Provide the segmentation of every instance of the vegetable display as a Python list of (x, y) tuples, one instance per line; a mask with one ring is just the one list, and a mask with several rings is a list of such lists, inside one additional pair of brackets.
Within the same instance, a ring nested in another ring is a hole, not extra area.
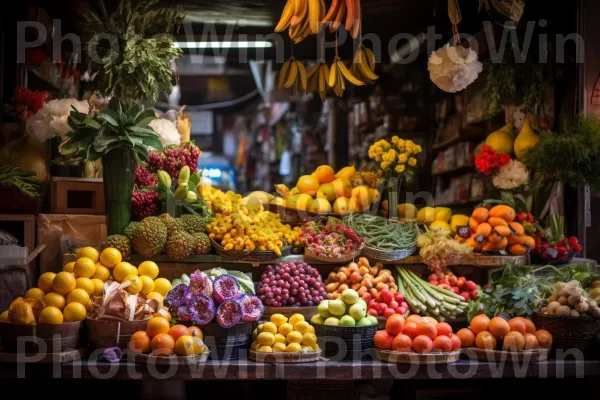
[(383, 250), (392, 250), (409, 249), (415, 246), (418, 230), (417, 225), (411, 222), (407, 223), (397, 223), (391, 220), (378, 216), (374, 216), (366, 214), (350, 214), (344, 218), (344, 222), (354, 230), (357, 234), (363, 238), (368, 246)]
[(540, 310), (544, 315), (549, 315), (579, 317), (590, 316), (600, 318), (600, 309), (596, 300), (592, 299), (589, 293), (584, 290), (578, 280), (566, 282), (559, 282), (555, 284), (552, 291), (552, 295), (548, 299), (548, 305)]
[(22, 169), (13, 165), (4, 165), (0, 167), (0, 186), (14, 187), (27, 196), (36, 199), (41, 196), (39, 182), (35, 173), (23, 171)]

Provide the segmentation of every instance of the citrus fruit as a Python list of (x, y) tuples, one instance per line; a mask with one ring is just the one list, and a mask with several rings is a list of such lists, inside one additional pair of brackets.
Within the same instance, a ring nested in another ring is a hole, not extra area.
[(137, 331), (131, 336), (128, 347), (131, 352), (136, 353), (149, 353), (151, 349), (151, 339), (148, 334), (144, 331)]
[(159, 273), (159, 268), (156, 263), (155, 263), (151, 261), (146, 261), (141, 263), (138, 267), (138, 272), (140, 276), (144, 276), (142, 275), (148, 276), (154, 280), (155, 279), (156, 279)]
[(287, 334), (294, 330), (294, 327), (289, 323), (285, 323), (281, 325), (280, 325), (278, 329), (278, 332), (283, 335), (286, 336), (287, 336)]
[(155, 291), (150, 293), (146, 296), (148, 298), (146, 299), (151, 299), (155, 300), (159, 303), (159, 307), (163, 307), (164, 300), (164, 296), (161, 294)]
[(66, 264), (65, 264), (62, 271), (69, 272), (73, 273), (74, 271), (75, 262), (70, 262)]
[(542, 348), (550, 348), (552, 345), (553, 339), (551, 334), (546, 330), (540, 329), (541, 330), (537, 330), (534, 334), (537, 339), (538, 339), (539, 347)]
[(3, 322), (7, 323), (8, 321), (8, 310), (6, 310), (0, 314), (0, 322)]
[[(154, 317), (159, 317), (167, 319), (169, 322), (172, 318), (171, 314), (165, 309), (163, 308), (161, 309), (160, 309), (155, 313), (151, 316)], [(192, 326), (190, 329), (193, 328)]]
[(518, 319), (520, 318), (517, 317), (510, 320), (508, 322), (510, 329), (510, 331), (514, 331), (518, 332), (522, 335), (523, 335), (528, 332), (527, 331), (527, 327), (525, 323), (523, 318)]
[(400, 204), (397, 206), (398, 216), (401, 218), (411, 219), (416, 219), (418, 210), (417, 209), (414, 204), (410, 203), (402, 203), (404, 204)]
[(393, 339), (392, 344), (392, 351), (404, 352), (408, 352), (412, 351), (412, 339), (408, 336), (404, 334), (399, 334)]
[(334, 187), (332, 183), (325, 183), (320, 186), (318, 191), (317, 192), (316, 197), (320, 199), (324, 199), (330, 201), (334, 201), (337, 196), (336, 197), (336, 192)]
[(146, 295), (154, 291), (155, 287), (155, 284), (151, 277), (150, 277), (146, 275), (143, 275), (138, 278), (140, 279), (142, 283), (142, 287), (141, 292)]
[(350, 208), (350, 199), (349, 199), (345, 197), (339, 197), (334, 201), (332, 209), (334, 213), (339, 214), (346, 214), (349, 212)]
[(425, 336), (432, 340), (434, 340), (437, 336), (437, 327), (429, 322), (424, 321), (417, 325), (417, 336)]
[(317, 178), (318, 179), (320, 184), (328, 183), (334, 180), (335, 178), (335, 172), (333, 168), (331, 166), (327, 165), (324, 165), (320, 166), (316, 169), (314, 174)]
[(87, 278), (77, 278), (76, 281), (76, 288), (80, 288), (85, 290), (90, 296), (94, 294), (95, 290), (95, 286), (91, 279)]
[(313, 346), (316, 344), (317, 338), (315, 334), (307, 332), (303, 334), (301, 344), (305, 346)]
[(100, 262), (105, 266), (109, 268), (113, 268), (122, 261), (122, 255), (118, 249), (109, 247), (101, 251), (100, 258)]
[(87, 258), (92, 260), (94, 264), (99, 261), (99, 254), (98, 250), (93, 247), (89, 247), (84, 247), (79, 250), (76, 255), (77, 260), (78, 259), (83, 258)]
[(42, 289), (38, 288), (32, 288), (28, 290), (25, 295), (25, 298), (37, 299), (42, 300), (45, 295), (44, 291)]
[(524, 350), (530, 350), (539, 348), (539, 343), (537, 339), (534, 334), (528, 333), (527, 332), (524, 336), (525, 340)]
[(275, 344), (276, 343), (280, 343), (287, 344), (286, 338), (285, 335), (281, 334), (282, 333), (278, 333), (274, 335)]
[(52, 306), (58, 308), (59, 310), (63, 310), (66, 304), (66, 301), (64, 296), (58, 293), (54, 292), (50, 292), (44, 296), (43, 301), (46, 307), (47, 306)]
[(296, 186), (300, 193), (307, 194), (311, 196), (315, 195), (318, 190), (320, 185), (319, 181), (316, 177), (309, 175), (304, 175), (299, 178)]
[(203, 341), (201, 338), (192, 336), (192, 337), (194, 341), (194, 354), (200, 354), (204, 353), (205, 349), (205, 346)]
[(72, 322), (83, 321), (87, 314), (86, 308), (80, 303), (72, 302), (67, 305), (64, 309), (63, 313), (65, 322)]
[(410, 314), (406, 319), (406, 323), (413, 322), (416, 324), (423, 322), (423, 317), (420, 316), (416, 314)]
[(437, 333), (439, 335), (443, 335), (449, 337), (451, 337), (452, 333), (452, 328), (449, 324), (445, 322), (441, 322), (436, 325)]
[(53, 281), (53, 285), (52, 286), (54, 291), (63, 295), (67, 295), (70, 292), (76, 288), (76, 279), (72, 273), (62, 271), (58, 273), (55, 277)]
[(270, 346), (259, 346), (256, 350), (256, 351), (261, 352), (268, 353), (272, 353), (273, 351), (272, 347)]
[(475, 336), (473, 332), (469, 329), (467, 328), (463, 328), (458, 331), (456, 335), (457, 335), (461, 342), (461, 347), (466, 348), (474, 346), (475, 342)]
[(297, 322), (301, 321), (305, 321), (305, 319), (304, 315), (300, 314), (295, 314), (290, 317), (288, 322), (293, 326), (295, 326)]
[(91, 279), (91, 280), (94, 285), (94, 291), (93, 295), (96, 296), (101, 295), (104, 291), (104, 283), (102, 280), (95, 278), (93, 279)]
[(83, 257), (78, 259), (75, 263), (74, 270), (75, 276), (80, 277), (91, 278), (95, 274), (96, 266), (96, 262), (91, 259), (86, 257)]
[(504, 319), (500, 317), (495, 317), (490, 320), (489, 327), (489, 332), (493, 334), (497, 339), (501, 339), (505, 337), (510, 331), (510, 326), (508, 322)]
[(42, 274), (41, 274), (38, 280), (38, 287), (46, 293), (52, 292), (53, 290), (53, 281), (56, 275), (55, 273), (51, 272), (46, 272)]
[(502, 346), (503, 350), (512, 351), (522, 351), (525, 346), (525, 339), (524, 335), (517, 331), (511, 331), (504, 337)]
[(274, 323), (270, 322), (265, 322), (267, 323), (262, 324), (262, 330), (258, 330), (261, 332), (268, 332), (274, 335), (274, 334), (278, 333), (278, 329), (276, 325)]
[(104, 282), (108, 280), (110, 277), (110, 271), (107, 267), (100, 263), (96, 263), (96, 270), (92, 278), (97, 279), (98, 279)]
[(135, 275), (127, 275), (123, 281), (124, 282), (129, 281), (130, 285), (126, 287), (126, 291), (131, 294), (135, 295), (141, 292), (143, 285), (142, 281), (139, 276)]
[(286, 352), (290, 352), (294, 353), (301, 352), (302, 350), (302, 348), (300, 344), (298, 343), (289, 343), (287, 347), (286, 348)]
[(433, 348), (440, 351), (444, 352), (448, 352), (452, 351), (453, 345), (452, 340), (447, 336), (441, 335), (443, 336), (438, 336), (434, 339), (433, 344)]
[(171, 282), (168, 280), (164, 278), (159, 278), (154, 281), (155, 286), (154, 291), (160, 293), (163, 297), (167, 295), (168, 293), (172, 288)]
[(271, 346), (275, 343), (274, 334), (273, 334), (269, 332), (262, 332), (258, 335), (257, 339), (257, 342), (261, 345), (267, 346)]
[(438, 323), (438, 321), (434, 318), (427, 316), (425, 316), (421, 318), (423, 322), (427, 322), (432, 324), (437, 327)]
[(294, 330), (302, 334), (308, 333), (310, 325), (305, 321), (298, 321), (294, 326)]
[(202, 331), (199, 327), (195, 326), (192, 326), (188, 328), (189, 334), (190, 335), (198, 338), (203, 340), (204, 338), (203, 332)]
[(169, 335), (173, 338), (176, 343), (178, 339), (178, 338), (185, 335), (190, 336), (190, 332), (188, 328), (188, 327), (185, 326), (180, 324), (177, 324), (172, 326), (169, 330)]
[(195, 354), (195, 341), (193, 337), (189, 335), (182, 335), (175, 340), (175, 345), (174, 349), (176, 354), (180, 356), (189, 356)]
[(151, 348), (154, 354), (163, 356), (167, 356), (172, 354), (175, 346), (175, 343), (172, 337), (166, 333), (160, 333), (152, 338), (151, 344)]
[(413, 339), (413, 350), (418, 353), (428, 353), (432, 351), (433, 347), (433, 342), (431, 338), (427, 336), (423, 335), (419, 335)]
[(113, 276), (116, 281), (120, 283), (129, 275), (138, 275), (137, 270), (134, 266), (127, 262), (120, 262), (114, 267), (113, 272)]
[(534, 334), (536, 330), (536, 327), (534, 323), (530, 319), (519, 317), (516, 318), (522, 318), (522, 319), (526, 326), (526, 333), (530, 334)]
[(149, 336), (153, 338), (157, 335), (162, 333), (166, 334), (170, 331), (170, 326), (169, 322), (165, 318), (159, 317), (152, 317), (148, 322), (146, 331), (148, 332)]
[(418, 211), (417, 214), (417, 219), (419, 223), (426, 224), (428, 225), (434, 221), (435, 221), (435, 211), (433, 207), (424, 207)]
[(281, 327), (280, 326), (288, 321), (288, 318), (281, 314), (273, 314), (270, 318), (270, 322), (274, 323), (277, 327)]
[(73, 302), (79, 303), (87, 307), (88, 303), (90, 302), (90, 298), (88, 293), (83, 289), (78, 288), (73, 290), (68, 294), (66, 301), (68, 305), (69, 304)]
[(399, 314), (393, 314), (388, 318), (386, 322), (385, 329), (388, 333), (394, 337), (402, 333), (405, 324), (405, 320), (403, 316)]
[(287, 334), (286, 337), (286, 339), (288, 343), (298, 343), (298, 344), (302, 342), (302, 338), (303, 336), (300, 332), (294, 331), (293, 331)]
[(479, 314), (472, 319), (469, 327), (473, 332), (476, 336), (477, 335), (481, 332), (486, 331), (488, 331), (490, 319), (484, 314)]
[(458, 336), (454, 334), (451, 334), (450, 338), (452, 342), (452, 351), (460, 350), (462, 346), (462, 343)]
[(41, 312), (39, 316), (38, 322), (41, 324), (62, 324), (64, 319), (62, 312), (58, 308), (51, 306), (49, 306), (44, 308)]
[(323, 198), (317, 198), (311, 201), (311, 203), (307, 210), (307, 211), (315, 213), (330, 213), (332, 208), (330, 203), (327, 199)]
[(309, 332), (314, 334), (315, 333), (315, 329), (314, 326), (310, 325), (309, 326)]
[(477, 348), (489, 350), (493, 350), (496, 348), (497, 342), (496, 338), (488, 331), (483, 331), (478, 333), (475, 340), (475, 344)]
[(286, 344), (281, 342), (275, 342), (272, 347), (273, 352), (286, 352), (286, 348), (287, 348)]

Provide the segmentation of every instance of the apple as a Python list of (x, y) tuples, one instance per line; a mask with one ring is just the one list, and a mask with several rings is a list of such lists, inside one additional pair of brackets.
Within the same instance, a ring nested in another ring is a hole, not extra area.
[(356, 303), (350, 307), (348, 314), (357, 321), (365, 317), (367, 313), (367, 309), (364, 305), (360, 303)]
[(326, 319), (325, 318), (324, 325), (334, 326), (338, 326), (340, 325), (340, 321), (338, 318), (332, 317), (330, 317)]
[[(360, 319), (356, 324), (356, 326), (369, 326), (375, 324), (370, 320), (367, 318), (369, 317), (367, 317)], [(377, 323), (377, 322), (378, 321), (374, 322)]]
[(397, 292), (394, 296), (394, 300), (400, 304), (401, 303), (405, 301), (405, 299), (403, 295), (399, 292)]
[(440, 283), (436, 280), (431, 280), (428, 282), (432, 285), (436, 286)]
[(365, 309), (365, 311), (368, 307), (367, 303), (362, 299), (359, 299), (357, 303), (355, 304), (359, 304), (363, 305), (363, 306)]
[(339, 321), (339, 326), (354, 326), (356, 325), (356, 321), (352, 316), (348, 315), (344, 315)]
[(395, 310), (391, 308), (386, 308), (383, 313), (383, 317), (386, 318), (386, 319), (395, 314)]
[(378, 321), (375, 316), (371, 315), (367, 315), (367, 317), (366, 317), (371, 323), (372, 324), (378, 324)]
[(329, 311), (329, 304), (330, 300), (323, 300), (319, 303), (318, 308), (318, 314), (324, 319), (328, 319), (331, 315)]
[(462, 297), (463, 297), (465, 301), (469, 301), (470, 300), (470, 296), (468, 292), (462, 292), (458, 295)]
[(368, 293), (365, 293), (362, 297), (363, 300), (368, 303), (372, 300), (372, 298), (371, 294), (367, 292)]
[(395, 309), (399, 307), (399, 303), (394, 300), (393, 301), (389, 303), (389, 307)]
[(477, 288), (477, 285), (472, 281), (470, 280), (466, 282), (466, 288), (469, 290), (473, 290)]
[(464, 287), (466, 283), (466, 279), (463, 277), (461, 277), (457, 279), (456, 287), (457, 285), (459, 288), (463, 288)]
[(381, 298), (386, 304), (390, 304), (391, 301), (393, 301), (393, 294), (388, 290), (383, 290), (379, 293), (381, 294)]
[(318, 314), (316, 314), (311, 318), (310, 322), (316, 324), (323, 324), (325, 320)]
[(461, 293), (460, 292), (460, 288), (458, 286), (454, 286), (453, 288), (452, 286), (452, 291), (457, 294)]
[(377, 317), (379, 315), (378, 310), (374, 308), (370, 308), (368, 311), (369, 316)]
[(328, 310), (331, 315), (336, 316), (342, 316), (346, 311), (346, 305), (343, 301), (339, 299), (334, 299), (336, 300), (330, 300), (328, 304)]
[(448, 282), (451, 286), (455, 286), (457, 282), (457, 280), (456, 276), (452, 275), (448, 278)]
[(442, 285), (449, 285), (449, 284), (448, 280), (444, 279), (440, 279), (442, 280), (439, 280), (439, 284)]
[(341, 300), (345, 303), (349, 305), (353, 305), (354, 304), (359, 300), (359, 296), (357, 292), (355, 290), (351, 289), (347, 289), (342, 292), (341, 296)]

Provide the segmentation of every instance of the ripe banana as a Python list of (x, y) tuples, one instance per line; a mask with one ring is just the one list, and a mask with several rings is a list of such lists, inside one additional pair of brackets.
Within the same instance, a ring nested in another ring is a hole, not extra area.
[(318, 34), (320, 30), (321, 22), (321, 0), (308, 0), (308, 8), (309, 18), (310, 30), (312, 34)]
[(284, 88), (284, 85), (287, 79), (289, 72), (292, 60), (292, 59), (285, 61), (279, 73), (278, 80), (278, 88), (280, 89)]
[(364, 82), (371, 83), (379, 78), (373, 71), (375, 69), (371, 67), (371, 62), (369, 62), (369, 58), (366, 53), (368, 49), (373, 59), (373, 64), (375, 64), (374, 59), (374, 55), (369, 49), (365, 47), (361, 44), (358, 49), (356, 54), (350, 71), (355, 76), (360, 80)]
[(348, 69), (341, 59), (337, 59), (336, 64), (339, 71), (342, 75), (345, 80), (356, 86), (361, 86), (365, 85), (365, 83), (353, 75)]
[(369, 67), (372, 71), (374, 71), (376, 66), (376, 58), (372, 50), (365, 46), (361, 44), (361, 49), (363, 50), (367, 60)]
[(291, 26), (293, 27), (299, 24), (306, 19), (308, 12), (308, 0), (294, 0), (294, 14), (291, 19)]
[(279, 21), (274, 30), (276, 32), (282, 32), (290, 26), (291, 19), (293, 15), (294, 7), (294, 0), (287, 0), (286, 4), (283, 10)]
[(292, 56), (282, 67), (278, 79), (278, 89), (288, 89), (291, 93), (302, 92), (306, 91), (307, 85), (307, 73), (301, 61), (297, 60)]
[(319, 70), (319, 85), (318, 83), (319, 90), (319, 94), (323, 102), (326, 100), (328, 87), (327, 81), (329, 76), (330, 71), (329, 68), (326, 63), (323, 62), (322, 65)]

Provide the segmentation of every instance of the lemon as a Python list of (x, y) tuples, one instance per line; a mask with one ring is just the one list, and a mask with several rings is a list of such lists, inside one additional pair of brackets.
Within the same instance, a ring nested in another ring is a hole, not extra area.
[(89, 247), (84, 247), (79, 250), (76, 255), (77, 260), (78, 259), (83, 258), (87, 258), (92, 260), (94, 264), (99, 261), (99, 254), (98, 250), (93, 247)]
[(424, 207), (418, 211), (417, 214), (417, 219), (419, 223), (428, 225), (434, 221), (435, 221), (435, 211), (433, 207)]
[(258, 328), (255, 328), (252, 333), (252, 337), (251, 335), (252, 340), (256, 340), (258, 335)]
[(314, 351), (316, 351), (320, 350), (320, 346), (319, 348), (318, 344), (316, 344), (312, 347)]
[(268, 346), (272, 346), (275, 342), (273, 334), (268, 332), (263, 332), (258, 335), (257, 340), (260, 345)]
[(447, 222), (441, 221), (435, 221), (430, 224), (429, 228), (432, 230), (439, 230), (444, 231), (449, 234), (452, 232), (451, 227)]
[(113, 276), (116, 281), (120, 283), (129, 275), (137, 275), (137, 270), (134, 266), (127, 262), (119, 262), (114, 268), (113, 272)]
[(435, 221), (442, 221), (448, 223), (450, 222), (452, 211), (450, 208), (444, 207), (435, 207), (434, 210), (434, 215)]
[(302, 350), (302, 348), (300, 344), (298, 343), (290, 343), (286, 348), (286, 352), (290, 352), (294, 353), (301, 352)]
[(156, 292), (152, 292), (147, 295), (147, 299), (151, 299), (155, 300), (159, 303), (159, 307), (162, 308), (163, 306), (164, 301), (164, 297), (162, 294), (155, 291)]
[(142, 287), (141, 292), (146, 295), (154, 291), (155, 289), (155, 284), (153, 280), (148, 276), (147, 275), (143, 275), (139, 277), (142, 283)]
[(298, 321), (294, 326), (294, 330), (297, 331), (302, 334), (308, 333), (310, 325), (305, 321)]
[(45, 306), (52, 306), (58, 308), (59, 310), (63, 310), (66, 304), (66, 301), (64, 296), (58, 293), (54, 292), (50, 292), (44, 296), (43, 301)]
[(91, 280), (94, 285), (94, 290), (93, 295), (96, 296), (103, 294), (104, 290), (104, 283), (102, 280), (95, 278), (94, 278)]
[(87, 306), (90, 301), (90, 298), (88, 293), (83, 289), (81, 289), (77, 288), (70, 292), (67, 297), (67, 305), (74, 302), (79, 303), (85, 306)]
[(469, 216), (460, 214), (456, 214), (451, 216), (450, 225), (452, 232), (452, 233), (456, 233), (458, 227), (463, 227), (468, 226), (469, 220)]
[(278, 327), (278, 332), (284, 336), (287, 336), (290, 332), (294, 330), (294, 327), (289, 323), (285, 323)]
[(95, 288), (95, 286), (91, 279), (87, 278), (77, 278), (76, 281), (76, 288), (80, 288), (85, 290), (90, 296), (94, 294)]
[(96, 268), (96, 262), (91, 259), (86, 257), (82, 257), (75, 262), (74, 271), (76, 277), (80, 277), (91, 278), (95, 274)]
[(166, 296), (168, 293), (172, 288), (171, 282), (168, 280), (164, 278), (159, 278), (154, 281), (155, 287), (154, 291)]
[(64, 318), (65, 322), (72, 322), (83, 321), (87, 314), (86, 308), (80, 303), (73, 302), (67, 305), (64, 310)]
[(297, 322), (301, 321), (305, 321), (305, 319), (304, 315), (298, 313), (296, 314), (295, 314), (290, 317), (288, 322), (293, 326), (295, 326)]
[(113, 268), (122, 261), (122, 255), (118, 249), (112, 248), (105, 248), (100, 255), (100, 263), (109, 268)]
[(275, 314), (273, 314), (270, 318), (270, 322), (274, 323), (277, 327), (281, 327), (280, 326), (288, 321), (288, 318), (281, 314), (277, 313)]
[(285, 335), (281, 334), (282, 333), (278, 333), (274, 335), (275, 344), (276, 343), (280, 343), (287, 344), (286, 338)]
[(278, 329), (276, 325), (274, 323), (270, 322), (263, 323), (262, 330), (259, 330), (259, 332), (266, 332), (270, 333), (274, 335), (274, 334), (278, 333)]
[(39, 277), (38, 282), (38, 287), (46, 293), (52, 292), (53, 290), (52, 285), (53, 287), (53, 281), (56, 275), (55, 273), (51, 272), (45, 272)]
[(62, 324), (64, 319), (63, 315), (59, 309), (53, 306), (49, 306), (44, 308), (41, 312), (39, 316), (39, 320), (38, 320), (40, 324)]
[(286, 348), (287, 348), (286, 344), (281, 342), (275, 342), (272, 347), (273, 352), (286, 352)]
[(397, 206), (398, 216), (401, 218), (405, 218), (410, 220), (418, 218), (417, 217), (417, 213), (418, 213), (417, 209), (414, 204), (410, 203), (402, 203), (404, 204), (400, 204)]
[(63, 271), (68, 272), (74, 273), (74, 270), (75, 262), (70, 262), (66, 264), (65, 264), (63, 268)]
[(146, 261), (141, 263), (138, 267), (138, 274), (141, 276), (148, 276), (154, 280), (158, 277), (159, 272), (159, 268), (156, 263), (155, 263), (151, 261)]
[(56, 275), (53, 281), (53, 291), (54, 291), (63, 295), (66, 295), (74, 289), (76, 288), (76, 280), (73, 274), (68, 272), (62, 271)]
[(91, 277), (94, 279), (98, 279), (104, 282), (108, 280), (109, 279), (111, 274), (109, 269), (107, 267), (100, 263), (96, 263), (96, 270), (93, 276)]
[(309, 324), (309, 328), (308, 332), (311, 333), (315, 334), (313, 333), (315, 333), (315, 329), (314, 326), (310, 325)]
[(295, 331), (291, 331), (286, 337), (287, 342), (290, 343), (296, 343), (298, 344), (302, 342), (303, 335), (299, 332)]
[(256, 350), (258, 346), (258, 342), (257, 341), (253, 341), (251, 344), (250, 349), (252, 350)]
[(302, 345), (307, 346), (312, 346), (316, 345), (317, 339), (316, 335), (312, 333), (308, 332), (306, 333), (304, 333), (302, 337)]
[(124, 282), (129, 281), (130, 285), (126, 288), (127, 292), (133, 295), (140, 293), (143, 287), (143, 283), (139, 276), (135, 275), (129, 275), (122, 281)]
[(38, 288), (31, 288), (26, 292), (25, 297), (26, 298), (36, 299), (43, 300), (43, 298), (45, 295), (44, 291)]
[(0, 314), (0, 322), (8, 323), (8, 310), (6, 310)]
[(268, 346), (261, 346), (257, 348), (258, 353), (259, 352), (272, 353), (273, 351), (272, 347)]
[(312, 347), (313, 346), (302, 346), (302, 351), (310, 351), (310, 352), (314, 351)]

